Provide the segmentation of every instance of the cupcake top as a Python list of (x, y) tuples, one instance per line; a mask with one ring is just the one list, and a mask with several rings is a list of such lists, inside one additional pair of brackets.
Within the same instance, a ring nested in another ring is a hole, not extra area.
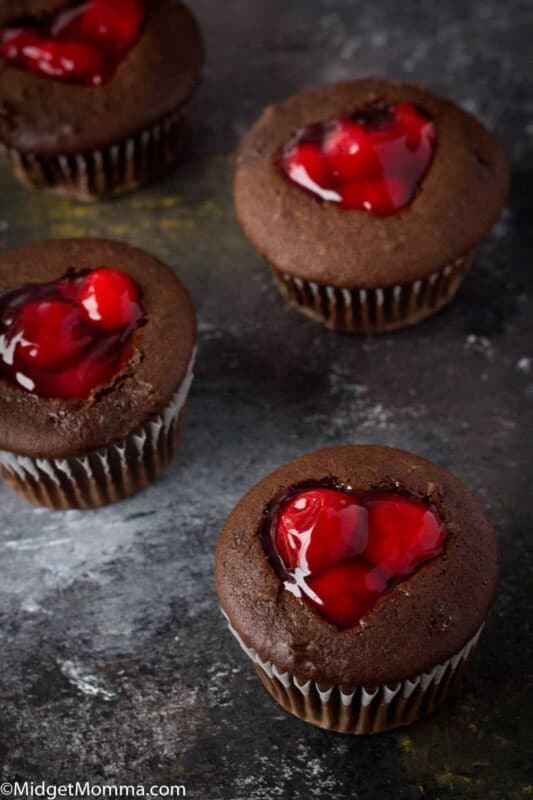
[(121, 243), (92, 239), (72, 239), (35, 243), (0, 256), (0, 449), (37, 457), (63, 457), (102, 447), (125, 437), (169, 404), (187, 373), (193, 353), (196, 332), (195, 317), (189, 295), (170, 269), (142, 250)]
[(257, 248), (276, 268), (290, 275), (340, 287), (380, 288), (420, 279), (466, 255), (496, 222), (508, 192), (509, 172), (506, 158), (493, 136), (470, 114), (419, 86), (381, 80), (363, 79), (316, 88), (292, 97), (279, 104), (268, 107), (246, 135), (237, 154), (235, 174), (235, 201), (240, 224)]
[(216, 583), (222, 607), (244, 644), (255, 650), (264, 661), (272, 661), (281, 672), (288, 671), (302, 681), (313, 680), (327, 684), (376, 686), (415, 676), (452, 657), (474, 636), (484, 619), (495, 592), (498, 568), (495, 535), (475, 499), (448, 471), (418, 456), (389, 447), (348, 446), (320, 450), (283, 466), (255, 486), (233, 510), (219, 539), (216, 556)]
[(0, 15), (0, 142), (19, 151), (41, 155), (64, 154), (91, 151), (140, 132), (187, 102), (199, 78), (204, 59), (202, 36), (193, 16), (179, 0), (119, 0), (83, 0), (69, 3), (59, 0), (14, 0)]

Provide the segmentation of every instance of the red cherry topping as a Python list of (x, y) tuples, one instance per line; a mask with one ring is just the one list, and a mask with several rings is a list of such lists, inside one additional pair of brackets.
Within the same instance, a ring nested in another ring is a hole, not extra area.
[(52, 283), (28, 285), (0, 294), (0, 377), (42, 397), (81, 399), (88, 397), (93, 389), (107, 384), (132, 354), (132, 334), (144, 319), (137, 286), (129, 276), (116, 269), (100, 268), (88, 273), (71, 274)]
[[(33, 70), (38, 71), (51, 77), (63, 77), (69, 80), (83, 82), (86, 74), (101, 75), (105, 68), (105, 58), (94, 45), (82, 42), (59, 42), (44, 38), (30, 44), (25, 44), (20, 47), (20, 56), (25, 66)], [(24, 34), (21, 39), (26, 38), (28, 34)]]
[(351, 561), (339, 564), (328, 570), (309, 577), (308, 585), (312, 594), (311, 598), (326, 619), (341, 628), (349, 627), (371, 610), (379, 598), (385, 592), (388, 582), (380, 570), (356, 561)]
[(79, 399), (88, 397), (95, 387), (104, 386), (111, 381), (119, 366), (129, 358), (130, 349), (126, 349), (122, 352), (119, 362), (110, 352), (106, 358), (105, 354), (88, 356), (69, 367), (57, 372), (55, 376), (54, 391), (54, 396), (66, 399)]
[(409, 201), (409, 187), (400, 179), (392, 176), (386, 183), (380, 180), (369, 181), (361, 184), (355, 183), (347, 186), (342, 195), (341, 206), (348, 209), (359, 207), (378, 215), (383, 216), (388, 215), (391, 206), (405, 206)]
[(422, 110), (409, 103), (401, 103), (389, 108), (368, 108), (354, 113), (351, 117), (315, 124), (297, 132), (282, 149), (281, 168), (290, 180), (324, 200), (338, 203), (342, 208), (364, 210), (380, 216), (388, 216), (407, 206), (413, 199), (433, 159), (436, 143), (435, 125)]
[(311, 142), (302, 142), (299, 146), (294, 148), (286, 153), (285, 158), (285, 166), (287, 173), (291, 179), (303, 186), (305, 186), (311, 190), (324, 189), (328, 183), (328, 171), (326, 160), (323, 152), (321, 148), (318, 144)]
[(56, 79), (81, 85), (98, 86), (110, 79), (129, 50), (139, 37), (145, 14), (145, 7), (142, 0), (85, 0), (46, 18), (44, 22), (37, 20), (11, 27), (0, 28), (0, 56), (13, 64)]
[(275, 544), (286, 566), (294, 569), (298, 567), (309, 572), (322, 571), (339, 562), (363, 553), (367, 546), (367, 510), (355, 504), (349, 495), (335, 490), (317, 489), (298, 494), (287, 501), (279, 518), (275, 533)]
[(127, 275), (119, 270), (107, 268), (101, 268), (90, 273), (84, 280), (79, 291), (79, 302), (87, 318), (95, 325), (110, 330), (134, 323), (143, 315), (138, 302), (138, 290), (133, 280)]
[(135, 42), (143, 22), (145, 13), (142, 2), (138, 0), (95, 0), (89, 2), (85, 12), (80, 19), (79, 31), (82, 37), (93, 40), (98, 40), (108, 43), (110, 49), (125, 51), (131, 47)]
[(74, 304), (58, 299), (44, 299), (29, 302), (21, 308), (16, 325), (21, 333), (16, 355), (29, 365), (48, 368), (53, 368), (72, 357), (77, 355), (91, 342), (91, 333), (80, 310)]
[(297, 595), (302, 596), (328, 620), (341, 628), (354, 625), (373, 608), (379, 597), (416, 571), (421, 564), (439, 554), (443, 548), (446, 532), (434, 508), (427, 503), (410, 495), (388, 492), (359, 495), (343, 490), (318, 487), (295, 492), (284, 501), (276, 512), (271, 531), (271, 546), (266, 545), (267, 550), (273, 550), (285, 579), (285, 586)]
[(330, 132), (326, 136), (322, 146), (328, 169), (336, 182), (343, 184), (368, 181), (381, 177), (381, 167), (379, 158), (367, 135), (364, 127), (350, 120), (343, 120), (333, 126)]
[(420, 562), (434, 556), (440, 550), (443, 539), (442, 525), (433, 510), (414, 498), (392, 496), (386, 499), (377, 497), (366, 501), (369, 528), (372, 532), (369, 538), (366, 554), (368, 561), (378, 566), (387, 577), (410, 575)]

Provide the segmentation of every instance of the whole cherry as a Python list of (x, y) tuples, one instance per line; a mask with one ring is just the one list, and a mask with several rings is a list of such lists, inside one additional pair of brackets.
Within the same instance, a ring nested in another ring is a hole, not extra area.
[(84, 280), (79, 290), (78, 299), (85, 315), (93, 324), (107, 330), (111, 330), (138, 322), (142, 315), (137, 287), (131, 278), (123, 272), (112, 268), (102, 267), (91, 272)]
[(91, 335), (83, 315), (78, 307), (69, 302), (58, 299), (40, 300), (27, 303), (21, 310), (13, 333), (17, 338), (17, 355), (24, 361), (35, 366), (48, 368), (55, 367), (73, 356), (81, 353), (91, 341)]

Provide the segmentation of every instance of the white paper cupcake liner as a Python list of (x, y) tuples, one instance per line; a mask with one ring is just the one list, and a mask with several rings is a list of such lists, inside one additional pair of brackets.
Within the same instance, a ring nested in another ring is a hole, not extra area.
[(275, 279), (284, 298), (300, 312), (335, 330), (358, 333), (374, 333), (388, 331), (419, 322), (439, 310), (451, 300), (471, 266), (473, 254), (470, 252), (442, 269), (429, 275), (426, 279), (384, 288), (369, 289), (365, 288), (342, 288), (324, 285), (293, 276), (273, 268)]
[(106, 447), (77, 456), (62, 458), (33, 458), (0, 449), (0, 474), (11, 488), (32, 502), (56, 509), (76, 508), (81, 509), (94, 508), (117, 501), (136, 493), (155, 480), (169, 463), (178, 443), (183, 411), (193, 378), (194, 353), (187, 372), (178, 390), (167, 407), (125, 438)]
[(483, 629), (484, 622), (475, 634), (458, 653), (429, 671), (394, 684), (375, 687), (370, 690), (363, 686), (356, 686), (349, 692), (339, 685), (325, 686), (313, 681), (300, 682), (294, 674), (279, 671), (274, 663), (261, 660), (257, 652), (246, 645), (225, 616), (230, 630), (253, 663), (257, 673), (266, 689), (283, 708), (305, 721), (332, 731), (354, 734), (370, 734), (410, 724), (436, 709), (459, 683), (465, 668)]
[(186, 122), (186, 108), (180, 108), (136, 135), (104, 148), (79, 154), (44, 156), (21, 152), (16, 149), (0, 145), (4, 151), (13, 172), (18, 179), (27, 186), (88, 202), (110, 197), (130, 191), (153, 180), (175, 161), (181, 150)]

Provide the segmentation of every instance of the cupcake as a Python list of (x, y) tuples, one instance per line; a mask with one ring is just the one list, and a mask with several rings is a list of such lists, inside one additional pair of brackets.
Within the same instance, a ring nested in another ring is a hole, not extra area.
[(200, 75), (204, 59), (201, 33), (192, 15), (179, 0), (85, 0), (65, 4), (64, 0), (13, 0), (0, 11), (0, 143), (16, 176), (27, 185), (86, 201), (113, 196), (143, 185), (161, 174), (179, 156), (188, 103)]
[(474, 249), (498, 218), (508, 192), (509, 172), (506, 158), (492, 135), (472, 115), (421, 87), (390, 81), (365, 79), (325, 86), (299, 94), (266, 109), (244, 138), (236, 157), (234, 191), (237, 216), (246, 235), (271, 265), (282, 295), (297, 310), (335, 330), (366, 333), (385, 331), (416, 323), (440, 309), (452, 298), (471, 265)]
[(153, 481), (168, 464), (177, 445), (185, 402), (192, 378), (196, 330), (194, 311), (188, 294), (171, 270), (146, 252), (122, 243), (92, 239), (73, 239), (34, 243), (0, 257), (0, 474), (12, 488), (32, 502), (56, 509), (97, 507), (129, 496)]
[(456, 478), (443, 468), (413, 454), (388, 447), (348, 446), (320, 450), (281, 467), (247, 493), (231, 514), (217, 544), (215, 568), (218, 596), (231, 630), (252, 662), (264, 686), (283, 708), (303, 720), (333, 731), (358, 734), (374, 733), (410, 723), (435, 709), (459, 682), (481, 631), (496, 588), (498, 569), (495, 535), (475, 499)]

